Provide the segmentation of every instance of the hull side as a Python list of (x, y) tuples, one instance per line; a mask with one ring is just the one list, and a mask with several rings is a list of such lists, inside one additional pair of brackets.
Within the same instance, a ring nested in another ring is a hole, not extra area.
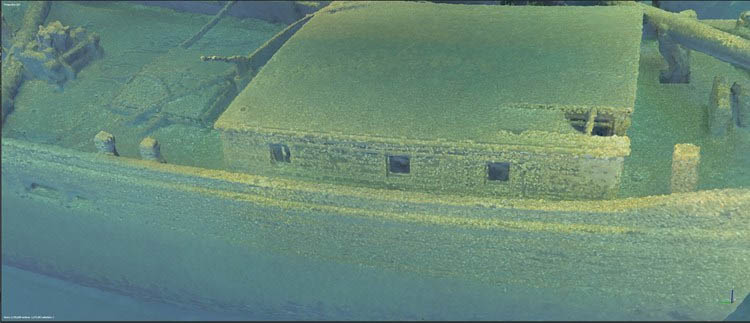
[(146, 297), (216, 309), (248, 312), (272, 318), (305, 318), (316, 312), (320, 318), (545, 319), (675, 319), (675, 315), (697, 319), (722, 319), (736, 306), (718, 302), (732, 286), (739, 295), (749, 290), (750, 267), (750, 191), (725, 190), (611, 201), (581, 202), (552, 202), (466, 199), (442, 197), (372, 189), (353, 189), (304, 183), (84, 153), (4, 139), (2, 160), (3, 262), (9, 264), (103, 288)]

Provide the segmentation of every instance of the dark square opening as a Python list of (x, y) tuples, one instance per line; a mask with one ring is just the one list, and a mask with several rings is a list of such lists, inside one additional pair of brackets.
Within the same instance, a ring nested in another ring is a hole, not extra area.
[(489, 162), (488, 165), (488, 179), (495, 181), (508, 181), (509, 177), (509, 173), (510, 163), (506, 162)]
[(410, 161), (409, 156), (388, 156), (388, 168), (389, 172), (394, 173), (410, 173)]
[(614, 123), (611, 116), (603, 115), (597, 115), (594, 121), (594, 126), (591, 134), (595, 136), (610, 136), (614, 135)]
[(588, 118), (586, 114), (580, 114), (572, 113), (568, 112), (567, 114), (566, 112), (566, 117), (574, 129), (582, 133), (585, 133), (585, 129), (586, 123)]
[(272, 161), (277, 162), (285, 162), (290, 163), (290, 150), (288, 146), (284, 144), (270, 144), (269, 147), (270, 147), (271, 157)]
[(608, 124), (595, 124), (592, 131), (592, 135), (599, 136), (612, 136), (613, 134), (613, 128)]

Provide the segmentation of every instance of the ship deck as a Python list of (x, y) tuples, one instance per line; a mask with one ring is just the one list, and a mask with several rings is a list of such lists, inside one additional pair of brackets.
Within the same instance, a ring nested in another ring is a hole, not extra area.
[[(181, 52), (167, 52), (182, 40), (189, 37), (196, 24), (191, 15), (158, 8), (113, 4), (111, 10), (102, 10), (100, 6), (69, 2), (55, 2), (48, 21), (60, 20), (67, 24), (88, 24), (88, 29), (100, 34), (105, 52), (110, 53), (81, 71), (76, 79), (67, 83), (63, 91), (42, 81), (32, 80), (24, 82), (16, 98), (15, 110), (7, 117), (2, 130), (3, 137), (61, 146), (87, 152), (94, 152), (93, 136), (104, 129), (117, 137), (117, 149), (121, 156), (139, 158), (138, 144), (145, 135), (150, 135), (161, 142), (162, 153), (169, 163), (213, 169), (225, 169), (218, 130), (181, 124), (170, 124), (144, 134), (144, 129), (123, 123), (122, 117), (104, 108), (105, 103), (111, 101), (126, 79), (154, 59), (173, 60), (172, 66), (179, 65), (189, 69), (202, 69), (206, 75), (216, 75), (226, 70), (228, 66), (202, 62), (194, 57), (206, 54), (240, 55), (250, 53), (284, 27), (251, 20), (240, 21), (230, 17), (220, 23), (191, 49)], [(635, 106), (628, 134), (631, 140), (631, 154), (625, 161), (619, 197), (626, 197), (668, 194), (672, 147), (676, 143), (694, 143), (701, 146), (702, 156), (698, 189), (750, 187), (750, 174), (745, 167), (749, 162), (750, 140), (746, 134), (733, 134), (734, 140), (718, 141), (707, 137), (707, 118), (704, 112), (715, 75), (724, 75), (729, 80), (750, 83), (750, 78), (729, 65), (699, 52), (691, 53), (691, 84), (659, 84), (658, 71), (667, 67), (659, 52), (657, 41), (646, 40), (641, 43)], [(142, 19), (136, 24), (115, 28), (107, 27), (113, 16), (124, 14)], [(22, 10), (26, 4), (3, 11), (8, 21), (17, 23), (19, 12), (14, 15), (12, 10)], [(165, 31), (136, 39), (129, 36), (145, 29), (152, 28)], [(88, 21), (79, 21), (82, 11)], [(170, 23), (164, 24), (166, 14)], [(247, 34), (248, 27), (255, 31)]]
[[(628, 7), (573, 7), (555, 8), (531, 6), (460, 6), (442, 4), (395, 2), (383, 3), (356, 2), (331, 5), (318, 13), (280, 49), (216, 122), (216, 127), (225, 130), (264, 128), (296, 130), (303, 132), (332, 132), (355, 135), (423, 139), (468, 140), (491, 143), (503, 136), (501, 130), (516, 132), (535, 130), (563, 133), (576, 133), (560, 107), (573, 106), (585, 111), (594, 107), (625, 114), (632, 112), (635, 101), (642, 19), (639, 9)], [(523, 108), (519, 104), (549, 107), (542, 109)]]

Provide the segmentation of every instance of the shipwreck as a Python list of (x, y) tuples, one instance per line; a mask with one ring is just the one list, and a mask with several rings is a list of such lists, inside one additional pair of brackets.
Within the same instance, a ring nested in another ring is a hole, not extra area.
[[(191, 3), (189, 10), (214, 10), (188, 31), (151, 41), (162, 49), (124, 51), (94, 21), (82, 29), (64, 13), (94, 4), (36, 2), (28, 5), (18, 29), (3, 26), (2, 263), (122, 293), (218, 310), (247, 312), (263, 318), (430, 319), (536, 318), (541, 303), (552, 318), (587, 319), (719, 319), (737, 306), (718, 302), (730, 287), (740, 295), (750, 292), (750, 191), (747, 148), (750, 144), (750, 43), (746, 13), (735, 20), (701, 20), (692, 12), (671, 13), (643, 4), (618, 2), (608, 6), (516, 6), (410, 2), (283, 3), (289, 14), (266, 26), (271, 36), (251, 46), (247, 41), (227, 42), (236, 32), (212, 33), (255, 2)], [(100, 84), (104, 89), (80, 100), (92, 84)], [(78, 106), (54, 107), (74, 95)], [(235, 48), (217, 54), (222, 40)], [(96, 72), (122, 70), (115, 78)], [(128, 55), (149, 58), (138, 65)]]

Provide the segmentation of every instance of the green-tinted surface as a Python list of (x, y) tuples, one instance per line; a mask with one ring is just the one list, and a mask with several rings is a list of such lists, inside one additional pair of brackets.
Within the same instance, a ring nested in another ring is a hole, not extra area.
[[(111, 133), (116, 137), (117, 149), (121, 156), (138, 158), (138, 143), (149, 134), (159, 141), (166, 161), (211, 168), (222, 164), (221, 145), (216, 131), (186, 124), (176, 124), (154, 129), (149, 120), (135, 126), (131, 121), (132, 117), (118, 115), (108, 108), (118, 96), (128, 95), (128, 99), (135, 104), (151, 106), (153, 102), (148, 95), (161, 91), (173, 94), (162, 108), (165, 113), (178, 112), (189, 115), (188, 104), (197, 101), (195, 97), (208, 100), (213, 98), (209, 87), (183, 96), (184, 88), (195, 89), (199, 83), (214, 81), (233, 66), (223, 63), (203, 62), (198, 58), (202, 55), (248, 55), (285, 27), (280, 24), (272, 24), (262, 20), (225, 17), (189, 49), (176, 48), (180, 43), (189, 38), (211, 19), (210, 15), (192, 14), (158, 7), (122, 2), (75, 2), (61, 1), (52, 3), (47, 23), (59, 20), (63, 25), (73, 28), (81, 26), (100, 35), (105, 56), (83, 68), (74, 79), (65, 83), (62, 90), (41, 80), (27, 79), (19, 90), (13, 112), (9, 114), (2, 130), (3, 137), (13, 137), (94, 152), (93, 136), (103, 130)], [(3, 16), (17, 26), (28, 3), (20, 1), (20, 6), (3, 6)], [(129, 85), (125, 84), (132, 76), (147, 74)], [(154, 84), (154, 75), (159, 77), (160, 84)], [(141, 91), (131, 89), (138, 86), (147, 87)]]
[[(738, 293), (748, 291), (748, 235), (750, 231), (750, 191), (746, 189), (710, 191), (607, 201), (554, 201), (464, 197), (362, 188), (344, 189), (339, 185), (272, 178), (84, 153), (9, 139), (2, 143), (3, 236), (4, 258), (120, 291), (163, 297), (183, 303), (251, 310), (268, 309), (286, 319), (420, 319), (436, 320), (561, 318), (574, 320), (635, 319), (663, 320), (685, 318), (708, 320), (726, 317), (733, 307), (718, 302), (733, 285)], [(379, 276), (389, 278), (374, 280), (363, 268), (375, 268)], [(302, 305), (287, 313), (283, 307), (289, 301)], [(307, 309), (317, 304), (324, 309), (315, 317)], [(27, 189), (28, 180), (46, 186)], [(351, 312), (335, 312), (343, 306)], [(437, 279), (459, 280), (455, 284)]]
[(318, 14), (282, 47), (216, 123), (218, 128), (241, 129), (247, 127), (263, 127), (395, 137), (492, 141), (499, 129), (517, 131), (528, 129), (573, 132), (561, 114), (547, 111), (499, 108), (513, 103), (592, 106), (604, 106), (632, 110), (635, 98), (642, 19), (638, 9), (621, 7), (556, 7), (461, 6), (441, 4), (388, 2), (333, 5)]
[[(241, 21), (226, 18), (188, 51), (164, 53), (211, 18), (181, 13), (168, 16), (167, 11), (128, 4), (54, 2), (51, 17), (101, 33), (107, 57), (88, 66), (60, 92), (40, 81), (29, 81), (21, 88), (17, 108), (3, 125), (3, 256), (38, 264), (34, 269), (77, 277), (123, 292), (191, 298), (212, 306), (239, 304), (249, 306), (255, 316), (282, 319), (488, 320), (507, 319), (634, 320), (704, 320), (724, 318), (736, 305), (722, 303), (733, 286), (738, 295), (747, 295), (748, 259), (750, 134), (736, 132), (727, 142), (708, 137), (704, 110), (714, 75), (748, 83), (747, 74), (739, 74), (727, 64), (700, 53), (691, 53), (691, 84), (659, 84), (659, 69), (667, 67), (653, 42), (642, 45), (637, 106), (628, 135), (632, 138), (632, 154), (626, 158), (622, 190), (625, 197), (668, 193), (672, 147), (676, 143), (694, 143), (702, 148), (699, 189), (738, 187), (745, 188), (603, 201), (563, 201), (492, 199), (303, 182), (179, 166), (222, 167), (221, 148), (216, 131), (181, 124), (164, 127), (151, 134), (161, 142), (167, 165), (136, 161), (141, 130), (118, 122), (102, 104), (110, 101), (130, 74), (171, 58), (191, 69), (201, 64), (192, 54), (231, 55), (262, 42), (255, 21), (242, 28), (224, 28)], [(44, 143), (87, 152), (94, 151), (92, 136), (103, 127), (117, 136), (121, 158), (84, 154), (30, 142)], [(515, 121), (502, 124), (507, 129), (532, 127)], [(454, 118), (467, 123), (465, 110), (452, 110)], [(567, 23), (554, 26), (563, 38), (570, 27)], [(156, 74), (176, 75), (164, 66)], [(540, 97), (554, 99), (557, 93), (541, 93)], [(6, 17), (16, 7), (2, 7)], [(589, 38), (589, 31), (581, 31), (580, 38)], [(488, 24), (483, 34), (495, 30)], [(228, 67), (216, 64), (216, 72)]]
[[(184, 13), (176, 13), (171, 10), (123, 3), (84, 3), (54, 2), (48, 21), (60, 20), (66, 25), (83, 25), (102, 36), (105, 57), (82, 70), (76, 80), (69, 81), (61, 93), (53, 86), (37, 80), (26, 80), (17, 97), (15, 110), (8, 116), (2, 130), (3, 136), (94, 152), (93, 136), (102, 129), (115, 135), (120, 156), (138, 158), (137, 145), (143, 137), (143, 129), (123, 124), (103, 106), (112, 100), (127, 79), (155, 59), (166, 59), (163, 54), (208, 21), (209, 17)], [(714, 75), (724, 75), (729, 81), (750, 82), (746, 73), (741, 73), (727, 64), (704, 54), (693, 51), (691, 55), (691, 84), (659, 84), (659, 70), (667, 67), (654, 40), (641, 45), (637, 100), (628, 135), (631, 140), (631, 154), (625, 160), (620, 197), (640, 196), (669, 193), (669, 185), (672, 147), (676, 143), (692, 143), (700, 146), (702, 151), (699, 188), (749, 187), (750, 173), (747, 167), (750, 135), (734, 134), (737, 140), (724, 142), (708, 138), (704, 108), (707, 103)], [(175, 56), (187, 68), (207, 64), (219, 73), (230, 67), (216, 63), (206, 63), (195, 60), (193, 55), (210, 54), (227, 55), (248, 53), (284, 27), (252, 19), (244, 20), (226, 17), (182, 56)], [(224, 167), (220, 142), (217, 132), (188, 125), (173, 125), (154, 131), (151, 135), (161, 142), (162, 153), (169, 163), (219, 169)], [(3, 6), (3, 14), (8, 22), (17, 26), (28, 3), (21, 1), (19, 7)], [(504, 123), (505, 128), (548, 127), (548, 124), (517, 125), (517, 120)], [(466, 122), (467, 114), (452, 111), (454, 119)], [(536, 9), (568, 10), (568, 8), (525, 8)], [(466, 131), (477, 131), (474, 125), (469, 124)], [(579, 37), (588, 37), (588, 31), (581, 31)], [(558, 30), (571, 29), (566, 25), (559, 25)], [(160, 30), (145, 35), (143, 30)], [(300, 126), (309, 121), (297, 120)], [(143, 34), (135, 39), (133, 34)], [(587, 8), (599, 10), (608, 8)], [(453, 32), (446, 27), (445, 32)]]
[(692, 51), (690, 55), (691, 79), (689, 84), (659, 84), (659, 71), (667, 68), (667, 64), (659, 53), (657, 41), (645, 41), (641, 49), (640, 69), (636, 107), (632, 117), (632, 125), (628, 132), (631, 144), (631, 155), (625, 159), (621, 186), (620, 197), (624, 197), (668, 194), (671, 172), (672, 152), (675, 144), (684, 143), (693, 143), (701, 148), (698, 190), (732, 187), (748, 187), (750, 183), (750, 131), (735, 130), (723, 138), (712, 138), (708, 129), (708, 119), (706, 110), (715, 76), (725, 76), (730, 83), (736, 82), (745, 83), (750, 82), (747, 75), (729, 65), (703, 53)]

